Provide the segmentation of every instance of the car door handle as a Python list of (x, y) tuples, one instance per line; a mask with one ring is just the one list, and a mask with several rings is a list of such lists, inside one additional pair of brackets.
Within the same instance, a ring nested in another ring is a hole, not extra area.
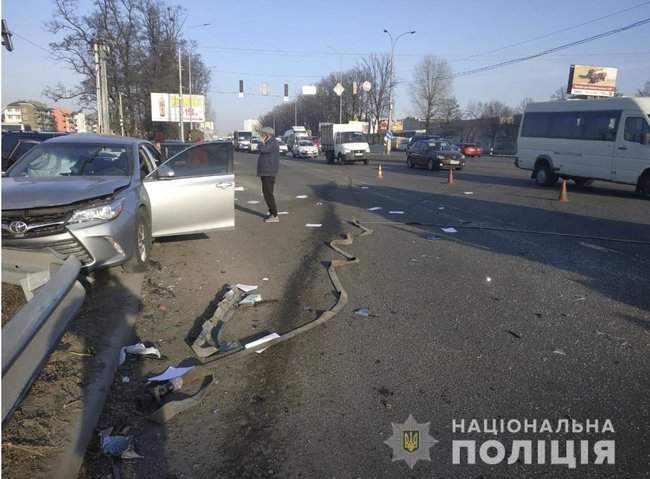
[(627, 147), (621, 146), (623, 147), (618, 147), (618, 150), (627, 150)]
[(230, 182), (221, 182), (216, 185), (216, 187), (220, 189), (225, 189), (234, 186), (234, 183)]

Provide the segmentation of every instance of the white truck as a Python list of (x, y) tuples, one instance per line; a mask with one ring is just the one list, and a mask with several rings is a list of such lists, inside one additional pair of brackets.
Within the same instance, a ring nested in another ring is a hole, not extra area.
[(366, 135), (364, 132), (364, 124), (359, 122), (345, 124), (321, 123), (321, 148), (326, 157), (328, 163), (335, 163), (342, 164), (346, 162), (355, 162), (362, 161), (367, 165), (370, 158), (370, 150)]
[(309, 137), (311, 133), (303, 126), (294, 126), (283, 134), (283, 139), (287, 146), (289, 151), (293, 151), (293, 149), (297, 142), (301, 139), (305, 139)]

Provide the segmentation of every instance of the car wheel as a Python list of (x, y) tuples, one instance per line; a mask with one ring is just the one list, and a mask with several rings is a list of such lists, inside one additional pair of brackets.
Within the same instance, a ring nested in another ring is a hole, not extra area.
[(364, 165), (368, 165), (369, 164), (369, 160), (365, 159), (367, 160), (364, 160)]
[(639, 183), (639, 190), (642, 195), (647, 199), (650, 199), (650, 172), (647, 172), (640, 178)]
[(135, 248), (130, 259), (124, 265), (124, 270), (129, 273), (136, 273), (143, 272), (147, 270), (150, 255), (152, 239), (151, 238), (151, 227), (149, 219), (145, 209), (141, 207), (137, 213), (135, 229), (134, 233), (135, 237)]
[(344, 163), (344, 161), (342, 156), (339, 152), (339, 154), (337, 158), (337, 162), (339, 165), (343, 165)]
[(549, 164), (545, 161), (540, 161), (537, 165), (535, 169), (535, 179), (537, 184), (541, 186), (550, 186), (554, 185), (557, 181), (558, 177), (552, 170)]
[(594, 180), (587, 178), (573, 178), (574, 183), (578, 186), (583, 187), (587, 187), (594, 183), (593, 182)]
[(413, 163), (411, 158), (409, 157), (407, 157), (407, 167), (411, 169), (413, 168)]
[(427, 168), (429, 171), (433, 171), (434, 169), (434, 164), (432, 159), (430, 159), (427, 164)]

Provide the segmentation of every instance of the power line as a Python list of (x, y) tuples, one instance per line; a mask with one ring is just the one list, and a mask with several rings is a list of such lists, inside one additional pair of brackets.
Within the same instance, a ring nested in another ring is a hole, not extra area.
[(490, 65), (468, 70), (450, 75), (449, 78), (455, 78), (489, 71), (506, 66), (530, 60), (572, 47), (607, 37), (650, 23), (650, 18), (644, 18), (646, 19), (595, 35), (579, 40), (557, 46), (534, 54), (516, 58)]
[(30, 44), (35, 47), (44, 51), (49, 54), (50, 54), (50, 50), (34, 42), (27, 38), (12, 30), (11, 33), (15, 36)]
[(488, 54), (498, 52), (506, 49), (511, 48), (529, 43), (552, 36), (557, 34), (562, 33), (609, 18), (650, 4), (650, 1), (646, 1), (639, 4), (613, 12), (603, 16), (599, 17), (577, 24), (557, 30), (525, 40), (507, 45), (494, 49), (474, 54), (455, 61), (462, 61), (471, 59)]

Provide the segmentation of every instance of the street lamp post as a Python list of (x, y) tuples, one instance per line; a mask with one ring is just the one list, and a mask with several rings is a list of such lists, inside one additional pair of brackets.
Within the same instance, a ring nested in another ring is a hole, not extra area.
[[(389, 85), (389, 94), (388, 117), (388, 122), (387, 131), (390, 132), (392, 125), (393, 96), (393, 87), (394, 83), (393, 79), (394, 73), (394, 50), (396, 45), (400, 38), (406, 35), (411, 34), (415, 34), (416, 30), (403, 32), (394, 39), (393, 39), (392, 35), (388, 29), (384, 29), (384, 33), (388, 34), (391, 44), (390, 68)], [(391, 142), (388, 138), (386, 151), (388, 155), (391, 150)]]

